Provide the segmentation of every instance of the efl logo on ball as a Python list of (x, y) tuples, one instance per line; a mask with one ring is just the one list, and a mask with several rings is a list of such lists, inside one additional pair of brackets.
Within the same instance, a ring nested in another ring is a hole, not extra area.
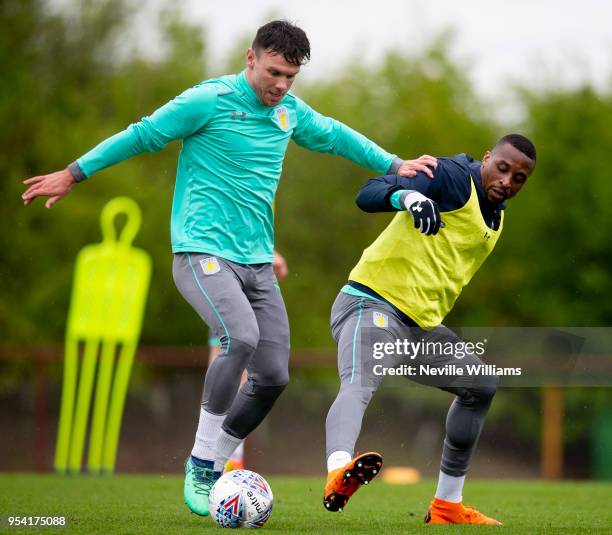
[(209, 510), (212, 517), (219, 526), (230, 528), (257, 528), (262, 527), (271, 515), (273, 502), (273, 495), (270, 486), (262, 476), (249, 470), (235, 470), (224, 475), (216, 482), (211, 491), (209, 499)]

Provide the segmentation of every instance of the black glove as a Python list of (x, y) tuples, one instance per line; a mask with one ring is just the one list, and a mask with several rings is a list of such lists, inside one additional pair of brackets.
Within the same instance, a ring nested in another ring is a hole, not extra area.
[(433, 235), (437, 234), (442, 224), (440, 213), (436, 202), (416, 191), (412, 191), (403, 198), (403, 202), (407, 210), (412, 216), (414, 220), (414, 226), (420, 230), (420, 232), (426, 235)]

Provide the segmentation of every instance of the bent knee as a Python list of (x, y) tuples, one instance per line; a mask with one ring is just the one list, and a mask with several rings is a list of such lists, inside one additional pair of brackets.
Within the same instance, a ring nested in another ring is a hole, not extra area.
[(476, 385), (472, 388), (469, 389), (471, 394), (482, 403), (490, 403), (494, 397), (496, 393), (499, 380), (498, 376), (483, 376), (481, 381)]
[(354, 402), (363, 404), (367, 406), (371, 400), (373, 396), (376, 389), (356, 384), (343, 384), (340, 389), (339, 395), (348, 396), (352, 398)]
[(256, 384), (263, 386), (272, 386), (285, 388), (289, 382), (289, 372), (287, 366), (280, 366), (258, 371), (256, 379)]
[(254, 354), (256, 350), (256, 346), (252, 345), (251, 341), (245, 341), (242, 339), (231, 339), (229, 342), (225, 352), (219, 355), (220, 359), (222, 357), (231, 360), (238, 361), (246, 367), (248, 362)]
[[(255, 320), (251, 321), (246, 321), (239, 326), (239, 328), (232, 328), (230, 325), (227, 342), (229, 346), (229, 353), (233, 352), (232, 346), (238, 345), (249, 346), (252, 354), (258, 346), (260, 339), (260, 333), (259, 328)], [(223, 337), (221, 339), (223, 343)]]
[(265, 386), (276, 386), (283, 387), (287, 385), (289, 381), (289, 372), (288, 368), (289, 356), (289, 345), (288, 341), (272, 341), (261, 340), (256, 354), (254, 358), (254, 362), (249, 371), (254, 384)]

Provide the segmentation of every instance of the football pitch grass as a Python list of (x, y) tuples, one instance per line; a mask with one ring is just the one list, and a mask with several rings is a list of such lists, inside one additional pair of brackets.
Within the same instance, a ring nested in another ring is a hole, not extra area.
[[(272, 534), (344, 534), (353, 533), (387, 535), (403, 533), (481, 533), (489, 531), (511, 534), (554, 533), (612, 533), (612, 484), (587, 482), (489, 481), (467, 481), (465, 504), (476, 506), (485, 513), (505, 522), (502, 528), (478, 526), (424, 526), (423, 517), (436, 484), (432, 480), (405, 486), (390, 485), (377, 481), (362, 489), (352, 498), (344, 513), (330, 513), (321, 506), (323, 478), (301, 477), (269, 477), (275, 498), (273, 513), (269, 521), (262, 529)], [(61, 477), (50, 475), (16, 474), (1, 474), (0, 479), (0, 514), (2, 518), (1, 533), (30, 533), (43, 530), (54, 533), (127, 533), (163, 534), (218, 533), (220, 529), (208, 518), (201, 518), (189, 513), (182, 501), (182, 478), (174, 475), (156, 475), (100, 477)], [(23, 516), (33, 515), (40, 516), (66, 515), (68, 527), (64, 528), (8, 528), (6, 515)]]

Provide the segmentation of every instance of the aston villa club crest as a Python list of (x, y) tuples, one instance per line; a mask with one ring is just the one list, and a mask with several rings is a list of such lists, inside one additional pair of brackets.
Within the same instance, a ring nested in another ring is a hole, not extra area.
[(200, 260), (200, 264), (202, 268), (204, 275), (211, 275), (216, 273), (220, 271), (220, 266), (218, 261), (216, 257), (208, 257)]
[(285, 106), (280, 106), (275, 109), (275, 114), (277, 123), (283, 131), (288, 131), (290, 128), (289, 112)]
[(373, 322), (376, 327), (383, 328), (387, 328), (388, 326), (388, 316), (382, 313), (375, 311), (373, 311)]

